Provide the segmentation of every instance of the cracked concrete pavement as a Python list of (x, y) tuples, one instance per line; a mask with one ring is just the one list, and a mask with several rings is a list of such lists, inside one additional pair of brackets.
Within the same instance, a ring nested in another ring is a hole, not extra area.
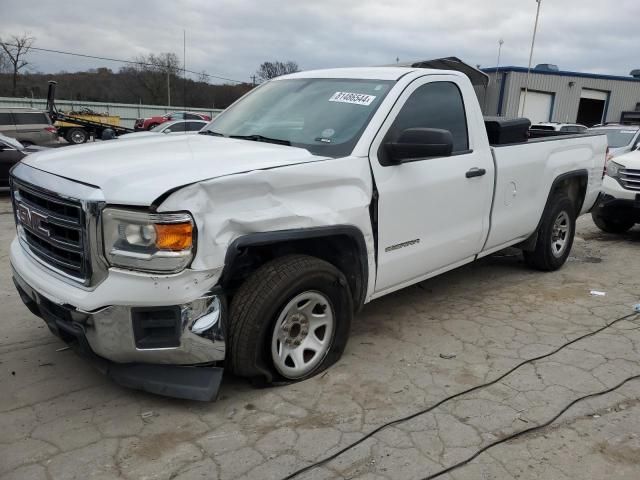
[[(0, 200), (0, 293), (2, 300), (0, 338), (0, 479), (277, 479), (335, 451), (386, 421), (417, 411), (445, 397), (491, 379), (525, 359), (539, 355), (629, 312), (640, 299), (640, 227), (623, 237), (600, 233), (587, 216), (579, 219), (578, 234), (569, 263), (559, 272), (543, 273), (528, 270), (517, 253), (507, 251), (373, 302), (355, 319), (345, 357), (326, 373), (300, 384), (257, 390), (241, 379), (225, 378), (218, 403), (198, 403), (164, 398), (121, 388), (109, 381), (64, 346), (21, 303), (13, 287), (8, 264), (8, 246), (14, 232), (9, 204), (5, 197)], [(640, 319), (631, 319), (571, 346), (549, 358), (526, 366), (495, 385), (444, 404), (432, 412), (383, 431), (328, 464), (299, 476), (303, 479), (420, 479), (468, 456), (482, 446), (508, 434), (546, 421), (573, 399), (614, 385), (626, 377), (640, 374)], [(613, 393), (577, 405), (550, 427), (494, 448), (442, 479), (640, 479), (640, 381), (634, 381)], [(606, 297), (589, 296), (592, 289), (606, 291)]]

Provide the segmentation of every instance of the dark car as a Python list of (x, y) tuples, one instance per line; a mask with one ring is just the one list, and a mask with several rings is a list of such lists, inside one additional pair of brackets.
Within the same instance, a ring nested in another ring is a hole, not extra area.
[(45, 147), (31, 146), (25, 147), (19, 142), (13, 138), (0, 134), (0, 192), (5, 192), (9, 190), (9, 172), (12, 167), (28, 154), (45, 149)]

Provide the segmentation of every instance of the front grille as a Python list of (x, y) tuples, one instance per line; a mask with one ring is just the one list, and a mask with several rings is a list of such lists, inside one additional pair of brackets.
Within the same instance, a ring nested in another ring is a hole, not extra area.
[(79, 201), (64, 199), (34, 186), (13, 180), (12, 193), (14, 211), (20, 239), (28, 248), (31, 253), (47, 266), (76, 280), (84, 283), (90, 278), (90, 266), (89, 251), (87, 243), (85, 215), (82, 205)]
[(620, 182), (624, 188), (631, 190), (640, 191), (640, 170), (632, 169), (619, 169), (619, 176)]

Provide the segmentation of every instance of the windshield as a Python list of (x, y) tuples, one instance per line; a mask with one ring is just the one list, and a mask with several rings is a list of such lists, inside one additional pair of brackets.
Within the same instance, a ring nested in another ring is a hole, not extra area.
[(612, 148), (618, 148), (628, 146), (633, 140), (638, 131), (637, 129), (621, 128), (619, 129), (608, 128), (604, 129), (594, 129), (590, 130), (591, 133), (602, 134), (606, 134), (608, 141), (608, 146)]
[(371, 117), (393, 85), (394, 81), (341, 79), (288, 79), (269, 82), (258, 88), (219, 116), (200, 132), (235, 137), (245, 137), (249, 140), (287, 144), (307, 149), (313, 154), (337, 157), (350, 154)]

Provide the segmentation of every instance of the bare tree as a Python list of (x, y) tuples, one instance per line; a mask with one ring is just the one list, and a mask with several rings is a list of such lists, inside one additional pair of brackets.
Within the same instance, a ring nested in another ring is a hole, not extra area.
[(180, 70), (180, 61), (176, 53), (151, 54), (144, 56), (140, 56), (135, 59), (136, 64), (119, 70), (131, 79), (131, 87), (137, 90), (141, 90), (139, 96), (155, 104), (161, 103), (166, 99), (170, 102), (171, 93), (177, 84), (176, 80)]
[(16, 96), (17, 82), (17, 78), (20, 71), (29, 65), (29, 62), (24, 58), (28, 53), (31, 48), (35, 38), (25, 33), (20, 36), (16, 35), (10, 36), (7, 41), (0, 39), (0, 46), (4, 52), (5, 60), (9, 62), (9, 68), (12, 73), (12, 96)]
[(257, 77), (262, 81), (265, 81), (285, 74), (294, 73), (299, 71), (299, 67), (297, 63), (293, 61), (282, 62), (278, 61), (272, 62), (263, 62), (256, 72)]

